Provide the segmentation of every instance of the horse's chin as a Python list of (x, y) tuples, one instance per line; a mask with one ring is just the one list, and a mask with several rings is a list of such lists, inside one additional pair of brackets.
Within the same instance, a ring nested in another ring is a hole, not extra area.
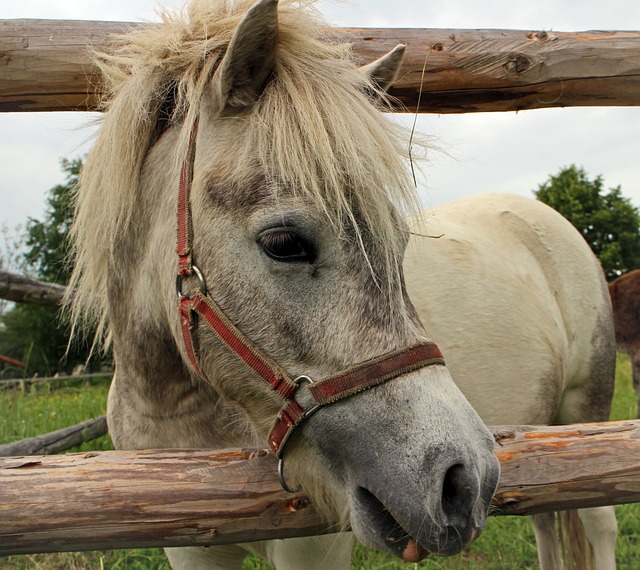
[(358, 488), (351, 496), (351, 508), (350, 512), (351, 526), (357, 538), (365, 545), (375, 549), (389, 552), (408, 563), (415, 563), (419, 562), (432, 553), (442, 556), (449, 556), (457, 554), (469, 543), (477, 537), (479, 533), (476, 529), (470, 532), (468, 537), (463, 536), (455, 530), (446, 527), (430, 532), (424, 525), (421, 531), (426, 535), (421, 537), (412, 536), (375, 495), (365, 488)]

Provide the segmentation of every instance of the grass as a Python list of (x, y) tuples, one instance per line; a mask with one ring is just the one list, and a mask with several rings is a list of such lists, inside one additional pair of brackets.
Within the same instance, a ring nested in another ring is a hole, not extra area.
[[(9, 443), (49, 432), (100, 416), (105, 413), (108, 383), (103, 381), (87, 387), (77, 381), (75, 383), (67, 382), (58, 389), (53, 389), (51, 383), (33, 384), (23, 390), (0, 390), (0, 444)], [(84, 444), (72, 451), (82, 451), (95, 449), (104, 450), (114, 449), (108, 435)]]
[[(7, 443), (68, 426), (104, 413), (108, 388), (105, 382), (89, 386), (68, 385), (53, 391), (46, 385), (31, 388), (24, 391), (0, 391), (0, 443)], [(415, 567), (423, 570), (532, 570), (538, 568), (535, 540), (531, 526), (526, 519), (514, 517), (491, 517), (482, 537), (461, 555), (450, 558), (430, 557)], [(27, 555), (0, 558), (0, 570), (168, 570), (169, 566), (161, 549), (137, 549), (97, 552)], [(617, 548), (618, 567), (622, 570), (640, 568), (640, 504), (617, 506), (619, 533)], [(616, 390), (611, 416), (612, 421), (636, 417), (636, 397), (632, 387), (629, 361), (625, 355), (618, 355)], [(359, 570), (405, 570), (408, 566), (386, 555), (358, 546), (355, 551), (352, 568)], [(73, 450), (112, 449), (108, 435)], [(272, 567), (256, 558), (248, 557), (242, 570), (268, 570)]]

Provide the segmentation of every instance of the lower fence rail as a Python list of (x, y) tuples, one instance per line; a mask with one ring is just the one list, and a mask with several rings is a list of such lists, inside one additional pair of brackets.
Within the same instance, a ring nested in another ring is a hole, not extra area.
[[(323, 520), (302, 492), (292, 496), (279, 487), (275, 455), (260, 449), (210, 450), (167, 450), (115, 451), (0, 458), (0, 555), (123, 548), (212, 545), (336, 532), (339, 526)], [(523, 515), (550, 511), (640, 502), (640, 420), (561, 426), (494, 426), (495, 452), (501, 463), (500, 483), (492, 504), (493, 515)]]

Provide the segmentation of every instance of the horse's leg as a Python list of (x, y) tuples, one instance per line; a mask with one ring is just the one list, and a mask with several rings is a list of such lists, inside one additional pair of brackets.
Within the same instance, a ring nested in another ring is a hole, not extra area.
[(616, 570), (615, 553), (615, 547), (617, 536), (617, 522), (614, 507), (600, 507), (598, 508), (581, 509), (577, 511), (580, 519), (585, 528), (589, 540), (594, 550), (595, 566), (597, 570)]
[[(603, 330), (601, 346), (594, 346), (588, 373), (580, 383), (576, 378), (572, 382), (573, 386), (563, 393), (559, 410), (552, 423), (565, 424), (605, 421), (609, 419), (615, 372), (615, 348), (612, 340), (613, 334), (609, 335)], [(615, 549), (617, 534), (617, 526), (614, 507), (602, 507), (590, 509), (581, 509), (574, 512), (575, 516), (570, 512), (560, 518), (561, 523), (566, 524), (564, 531), (567, 538), (566, 550), (573, 561), (575, 567), (587, 570), (593, 567), (598, 570), (612, 570), (616, 568)], [(592, 549), (580, 546), (586, 540), (591, 544)], [(606, 341), (607, 335), (611, 337), (610, 347)]]
[(296, 538), (250, 543), (242, 545), (248, 550), (261, 557), (266, 559), (278, 570), (349, 570), (353, 545), (353, 533), (341, 533), (328, 535), (300, 538)]
[(165, 552), (173, 570), (241, 570), (244, 558), (247, 556), (247, 551), (239, 546), (233, 545), (210, 547), (187, 547), (165, 548)]
[(562, 570), (563, 565), (555, 527), (555, 513), (543, 513), (530, 516), (536, 538), (540, 570)]

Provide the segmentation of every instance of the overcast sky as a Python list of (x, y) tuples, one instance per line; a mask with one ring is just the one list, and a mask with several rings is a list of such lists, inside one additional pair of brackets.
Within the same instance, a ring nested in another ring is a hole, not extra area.
[[(466, 195), (490, 191), (514, 192), (527, 195), (550, 175), (571, 164), (582, 166), (591, 177), (602, 175), (607, 188), (620, 185), (624, 194), (640, 207), (640, 108), (602, 108), (535, 110), (517, 113), (491, 113), (456, 115), (420, 115), (418, 130), (438, 138), (438, 143), (447, 153), (433, 153), (422, 193), (424, 204), (434, 204)], [(331, 2), (326, 0), (317, 3), (331, 22), (341, 26), (461, 28), (498, 28), (564, 31), (601, 30), (640, 30), (640, 0), (543, 0), (515, 3), (511, 0), (449, 0), (437, 3), (424, 0), (355, 0), (351, 2)], [(92, 113), (0, 113), (0, 222), (12, 229), (30, 217), (42, 218), (47, 189), (65, 180), (59, 164), (61, 157), (72, 158), (86, 154)], [(0, 19), (39, 18), (139, 21), (156, 19), (155, 8), (160, 5), (175, 9), (183, 4), (182, 0), (166, 0), (160, 4), (151, 0), (0, 0)]]

